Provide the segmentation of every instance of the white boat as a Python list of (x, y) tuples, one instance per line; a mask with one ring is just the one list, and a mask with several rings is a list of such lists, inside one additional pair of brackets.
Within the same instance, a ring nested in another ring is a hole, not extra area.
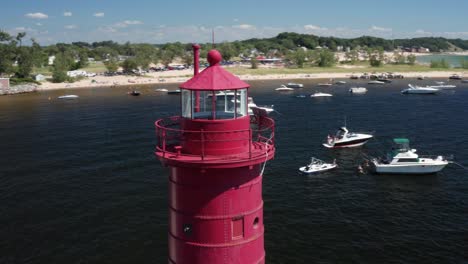
[(418, 86), (414, 86), (410, 84), (407, 85), (410, 87), (401, 91), (402, 94), (434, 94), (440, 91), (439, 89), (430, 87), (429, 86), (423, 87)]
[(458, 74), (453, 74), (448, 78), (451, 80), (462, 80), (462, 76)]
[(329, 87), (333, 85), (332, 83), (318, 83), (317, 86), (324, 87)]
[(75, 99), (80, 97), (77, 95), (62, 95), (64, 96), (59, 96), (58, 99)]
[(172, 90), (167, 92), (167, 94), (180, 94), (181, 92), (182, 91), (178, 89), (176, 90)]
[(248, 111), (249, 115), (253, 115), (253, 109), (251, 108), (256, 108), (267, 111), (266, 112), (266, 113), (270, 113), (274, 111), (273, 106), (274, 108), (274, 105), (266, 106), (259, 106), (255, 104), (252, 97), (248, 97)]
[(349, 89), (349, 92), (353, 94), (362, 94), (367, 93), (368, 89), (367, 91), (367, 88), (363, 87), (353, 87)]
[(313, 157), (312, 156), (311, 161), (308, 165), (298, 168), (300, 169), (298, 170), (304, 173), (316, 173), (325, 171), (333, 169), (337, 167), (337, 165), (335, 161), (332, 163), (326, 163), (323, 161)]
[(310, 97), (331, 97), (334, 95), (327, 93), (316, 92), (316, 93), (310, 95)]
[(288, 83), (287, 82), (286, 87), (293, 88), (303, 88), (303, 84), (297, 83)]
[(159, 88), (154, 90), (157, 92), (168, 92), (168, 89), (163, 88)]
[(346, 84), (346, 81), (337, 81), (336, 84), (340, 85), (345, 84)]
[(368, 84), (385, 84), (385, 82), (376, 80), (372, 80), (374, 81), (369, 81)]
[(295, 89), (288, 87), (284, 86), (286, 85), (281, 85), (281, 87), (274, 89), (277, 91), (292, 91)]
[(456, 88), (456, 85), (452, 85), (446, 84), (443, 82), (435, 82), (439, 85), (436, 85), (426, 86), (430, 88), (441, 89), (451, 89)]
[(345, 126), (339, 129), (334, 136), (328, 135), (326, 142), (322, 144), (327, 148), (345, 148), (356, 147), (364, 145), (367, 141), (374, 137), (372, 134), (362, 133), (349, 132)]
[(409, 146), (409, 140), (405, 138), (397, 138), (393, 140), (396, 145), (386, 158), (375, 158), (371, 160), (376, 172), (384, 174), (429, 174), (441, 171), (449, 162), (443, 156), (431, 157), (421, 157), (416, 153), (416, 149), (411, 149)]

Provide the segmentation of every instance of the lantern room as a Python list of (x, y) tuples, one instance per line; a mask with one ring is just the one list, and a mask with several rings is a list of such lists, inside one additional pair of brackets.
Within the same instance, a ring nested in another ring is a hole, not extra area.
[(216, 50), (211, 50), (208, 54), (207, 59), (210, 65), (208, 68), (180, 86), (181, 90), (181, 112), (183, 118), (195, 120), (219, 120), (236, 119), (248, 117), (248, 112), (247, 89), (250, 86), (222, 68), (219, 64), (222, 59), (221, 54)]

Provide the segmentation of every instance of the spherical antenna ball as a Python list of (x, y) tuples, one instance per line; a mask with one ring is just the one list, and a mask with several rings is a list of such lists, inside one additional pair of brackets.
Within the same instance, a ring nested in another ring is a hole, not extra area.
[(207, 59), (210, 65), (215, 65), (221, 62), (222, 61), (222, 57), (221, 53), (217, 50), (213, 49), (214, 50), (210, 50), (207, 55)]

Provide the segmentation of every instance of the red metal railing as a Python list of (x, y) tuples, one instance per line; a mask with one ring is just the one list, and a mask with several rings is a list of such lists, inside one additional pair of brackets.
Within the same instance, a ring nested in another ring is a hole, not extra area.
[[(162, 153), (162, 157), (183, 155), (204, 160), (208, 155), (205, 154), (205, 149), (207, 144), (241, 141), (248, 141), (248, 152), (232, 154), (219, 157), (221, 159), (228, 159), (242, 157), (251, 158), (272, 150), (274, 145), (274, 121), (270, 118), (263, 116), (251, 116), (251, 125), (250, 129), (225, 131), (185, 130), (181, 129), (180, 125), (181, 117), (178, 116), (160, 119), (155, 122), (157, 140), (156, 151)], [(181, 146), (185, 145), (185, 140), (190, 140), (190, 145), (199, 144), (200, 154), (184, 153)]]

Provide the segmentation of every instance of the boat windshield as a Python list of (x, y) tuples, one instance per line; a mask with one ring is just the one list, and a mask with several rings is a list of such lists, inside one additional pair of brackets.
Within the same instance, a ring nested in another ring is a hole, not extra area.
[(409, 149), (410, 151), (409, 140), (405, 138), (396, 138), (392, 141), (394, 142), (394, 146), (392, 148), (392, 152), (400, 153), (403, 152), (407, 152)]

